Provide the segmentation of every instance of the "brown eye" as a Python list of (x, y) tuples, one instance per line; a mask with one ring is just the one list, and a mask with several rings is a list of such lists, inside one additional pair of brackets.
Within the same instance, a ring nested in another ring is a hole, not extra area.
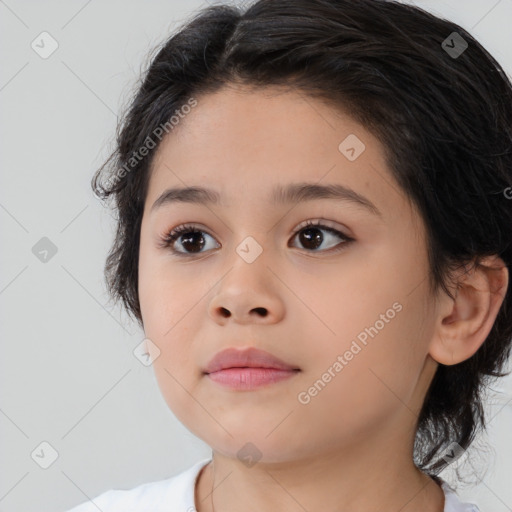
[[(213, 237), (204, 231), (194, 226), (183, 225), (176, 228), (165, 235), (161, 241), (161, 247), (170, 249), (173, 253), (181, 255), (187, 255), (200, 254), (207, 243), (205, 241), (209, 236), (213, 241)], [(180, 246), (185, 250), (179, 250), (175, 248)]]
[[(328, 252), (332, 247), (341, 246), (340, 248), (334, 250), (340, 250), (350, 242), (354, 240), (335, 229), (318, 223), (308, 222), (308, 224), (297, 231), (293, 238), (297, 238), (301, 245), (310, 252)], [(336, 239), (340, 239), (344, 241), (340, 244), (332, 243)], [(318, 250), (323, 244), (328, 246), (322, 250)], [(322, 232), (328, 233), (324, 235)]]
[[(320, 253), (329, 252), (336, 252), (345, 248), (348, 244), (354, 240), (335, 229), (325, 225), (308, 221), (308, 223), (297, 231), (292, 238), (298, 240), (302, 247), (308, 252), (316, 252)], [(169, 249), (172, 253), (181, 256), (193, 256), (197, 254), (201, 254), (211, 249), (220, 247), (220, 245), (208, 247), (208, 239), (215, 240), (212, 236), (203, 230), (193, 225), (182, 225), (172, 230), (163, 236), (159, 244), (161, 248)], [(337, 239), (343, 242), (335, 243)]]

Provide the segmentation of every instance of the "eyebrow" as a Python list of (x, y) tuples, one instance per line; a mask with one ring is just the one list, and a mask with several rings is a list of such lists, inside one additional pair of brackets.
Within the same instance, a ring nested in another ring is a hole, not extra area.
[[(291, 184), (285, 187), (278, 185), (272, 191), (270, 198), (271, 204), (276, 206), (321, 199), (330, 199), (350, 202), (364, 208), (371, 213), (382, 218), (382, 213), (369, 199), (350, 188), (340, 184), (332, 184), (322, 185), (304, 182)], [(198, 204), (211, 204), (218, 205), (222, 203), (220, 194), (215, 190), (199, 186), (168, 188), (156, 199), (151, 208), (151, 213), (170, 203), (179, 202)]]

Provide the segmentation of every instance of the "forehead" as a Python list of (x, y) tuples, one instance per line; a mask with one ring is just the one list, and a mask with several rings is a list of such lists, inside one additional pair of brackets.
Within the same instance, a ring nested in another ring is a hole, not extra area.
[[(249, 157), (251, 148), (259, 148), (258, 144), (266, 143), (264, 149), (270, 150), (277, 145), (284, 149), (298, 153), (302, 150), (312, 151), (311, 144), (315, 145), (318, 152), (337, 150), (337, 144), (333, 147), (332, 143), (342, 137), (344, 131), (348, 133), (358, 133), (365, 139), (372, 138), (372, 143), (379, 143), (375, 138), (340, 108), (336, 108), (318, 99), (313, 98), (298, 90), (287, 87), (270, 86), (258, 88), (229, 84), (214, 93), (202, 95), (197, 98), (197, 105), (187, 114), (164, 140), (160, 149), (165, 150), (165, 146), (173, 146), (172, 137), (178, 145), (180, 140), (186, 139), (187, 144), (203, 144), (207, 140), (215, 143), (219, 148), (229, 144), (232, 150), (245, 151)], [(244, 147), (234, 146), (234, 142), (244, 143)], [(310, 143), (305, 148), (303, 142), (309, 140)]]
[[(368, 197), (384, 211), (394, 203), (396, 209), (397, 196), (402, 195), (389, 173), (383, 149), (378, 139), (343, 111), (297, 91), (275, 87), (260, 89), (229, 86), (214, 93), (196, 97), (197, 104), (162, 141), (154, 158), (146, 205), (148, 210), (163, 190), (172, 187), (204, 186), (219, 191), (222, 204), (229, 206), (241, 201), (246, 203), (267, 201), (274, 196), (271, 192), (278, 187), (300, 182), (330, 183), (346, 186)], [(360, 145), (355, 148), (362, 153), (352, 161), (342, 152), (346, 140)]]

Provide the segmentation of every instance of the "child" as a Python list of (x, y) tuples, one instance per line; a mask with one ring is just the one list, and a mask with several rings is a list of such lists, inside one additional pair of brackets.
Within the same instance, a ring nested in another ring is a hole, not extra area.
[(212, 447), (212, 458), (200, 461), (179, 475), (126, 490), (111, 490), (71, 511), (224, 512), (245, 511), (458, 512), (479, 510), (475, 504), (463, 503), (438, 473), (465, 451), (485, 425), (480, 394), (487, 387), (487, 376), (501, 376), (511, 348), (512, 331), (509, 274), (512, 258), (512, 85), (498, 62), (463, 28), (412, 6), (383, 0), (260, 0), (243, 10), (225, 6), (206, 7), (165, 43), (153, 61), (119, 129), (117, 149), (95, 176), (92, 185), (100, 198), (114, 197), (119, 218), (117, 235), (105, 267), (109, 290), (139, 322), (161, 391), (171, 410), (189, 430)]

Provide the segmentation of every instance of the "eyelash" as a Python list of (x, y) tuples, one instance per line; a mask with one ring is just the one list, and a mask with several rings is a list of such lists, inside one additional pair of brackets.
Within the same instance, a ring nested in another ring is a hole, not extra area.
[[(192, 224), (184, 224), (173, 229), (161, 237), (159, 247), (165, 249), (169, 249), (174, 254), (181, 257), (192, 257), (203, 254), (203, 252), (195, 253), (188, 253), (175, 250), (172, 245), (175, 241), (179, 239), (181, 235), (193, 233), (205, 233), (212, 237), (205, 231)], [(336, 253), (345, 249), (347, 245), (356, 240), (335, 229), (320, 223), (320, 222), (307, 221), (307, 223), (301, 227), (293, 234), (292, 239), (296, 237), (300, 232), (311, 227), (315, 227), (319, 229), (325, 230), (332, 234), (334, 234), (345, 241), (333, 248), (321, 251), (313, 250), (305, 250), (308, 252), (314, 253), (318, 252), (323, 253)]]

